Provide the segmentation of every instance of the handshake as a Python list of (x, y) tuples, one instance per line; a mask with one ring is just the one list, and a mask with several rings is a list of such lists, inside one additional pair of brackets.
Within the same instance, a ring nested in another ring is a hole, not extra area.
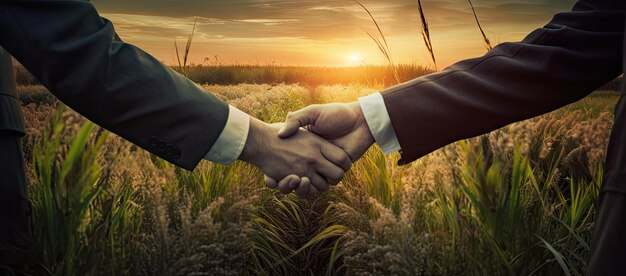
[(289, 113), (284, 124), (269, 125), (252, 117), (247, 141), (239, 159), (256, 166), (266, 175), (265, 182), (271, 188), (277, 188), (280, 192), (287, 194), (294, 191), (300, 197), (304, 198), (315, 194), (319, 191), (328, 191), (330, 187), (338, 184), (354, 162), (361, 157), (374, 142), (374, 140), (359, 104), (355, 103), (314, 105), (295, 112)]

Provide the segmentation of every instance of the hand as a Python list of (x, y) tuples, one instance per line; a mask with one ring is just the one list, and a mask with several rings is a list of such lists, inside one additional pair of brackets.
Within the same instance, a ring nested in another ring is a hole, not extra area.
[[(289, 114), (283, 127), (277, 134), (281, 137), (289, 137), (298, 132), (299, 127), (305, 127), (312, 132), (328, 140), (338, 146), (347, 152), (353, 162), (359, 159), (375, 141), (370, 131), (359, 104), (356, 102), (345, 104), (337, 104), (313, 105)], [(266, 177), (266, 184), (270, 187), (277, 187), (286, 186), (286, 183), (294, 183), (298, 177), (297, 175), (291, 175), (278, 183), (270, 177)]]
[[(300, 196), (305, 196), (318, 190), (328, 190), (329, 186), (338, 183), (352, 164), (349, 156), (340, 148), (306, 130), (296, 129), (289, 138), (280, 138), (277, 134), (278, 128), (252, 118), (248, 138), (241, 155), (240, 159), (256, 166), (265, 174), (271, 178), (282, 179), (281, 184), (276, 186), (284, 193), (288, 193), (297, 188), (296, 193)], [(289, 173), (304, 177), (301, 181), (299, 177), (288, 177)]]
[(320, 105), (312, 105), (298, 111), (289, 113), (287, 117), (284, 125), (278, 133), (279, 137), (285, 138), (295, 134), (300, 127), (305, 127), (312, 132), (344, 149), (348, 154), (353, 162), (359, 159), (375, 141), (368, 126), (360, 106), (356, 101), (352, 103), (342, 104), (337, 103)]

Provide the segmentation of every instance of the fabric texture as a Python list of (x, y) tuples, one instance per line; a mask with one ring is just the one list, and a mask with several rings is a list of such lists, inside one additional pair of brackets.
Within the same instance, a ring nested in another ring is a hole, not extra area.
[(21, 105), (17, 97), (16, 92), (15, 75), (11, 55), (0, 46), (0, 131), (12, 131), (17, 132), (23, 135), (25, 134), (23, 118), (21, 111)]
[(35, 76), (49, 90), (64, 103), (95, 123), (117, 134), (135, 144), (178, 166), (191, 170), (206, 156), (225, 126), (229, 111), (227, 104), (141, 50), (122, 41), (117, 35), (111, 22), (99, 16), (92, 4), (86, 1), (43, 1), (25, 0), (21, 1), (0, 1), (0, 44)]
[(238, 159), (242, 152), (247, 140), (250, 124), (250, 116), (242, 111), (232, 106), (229, 106), (229, 113), (226, 125), (225, 126), (220, 135), (210, 150), (204, 158), (205, 159), (212, 162), (227, 165), (232, 163)]
[(380, 93), (375, 93), (365, 97), (359, 98), (358, 101), (372, 135), (384, 154), (388, 155), (401, 150), (401, 148), (397, 138), (383, 98)]
[(0, 194), (2, 194), (2, 198), (19, 198), (25, 201), (28, 201), (24, 164), (24, 160), (21, 142), (21, 133), (12, 131), (0, 130)]

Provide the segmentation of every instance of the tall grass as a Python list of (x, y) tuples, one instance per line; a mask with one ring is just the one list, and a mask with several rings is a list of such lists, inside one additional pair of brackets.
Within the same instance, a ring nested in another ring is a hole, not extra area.
[(179, 54), (178, 44), (176, 40), (174, 40), (175, 51), (177, 59), (179, 72), (180, 71), (183, 75), (186, 75), (187, 65), (187, 63), (192, 43), (194, 34), (196, 29), (198, 18), (196, 18), (193, 25), (192, 30), (188, 37), (186, 42), (185, 47), (183, 54), (183, 59), (181, 63), (181, 61), (180, 52)]
[(485, 47), (488, 51), (492, 49), (493, 49), (493, 46), (491, 44), (491, 42), (486, 35), (478, 18), (478, 16), (473, 4), (471, 0), (468, 0), (470, 6), (475, 20), (478, 27), (481, 33)]
[[(378, 148), (373, 148), (356, 164), (337, 188), (310, 200), (300, 200), (291, 195), (282, 197), (263, 187), (260, 172), (243, 162), (225, 166), (203, 163), (192, 173), (182, 171), (102, 130), (63, 107), (45, 116), (36, 113), (32, 103), (25, 109), (29, 132), (26, 142), (31, 197), (34, 204), (35, 232), (39, 262), (53, 275), (135, 274), (154, 275), (204, 274), (219, 275), (279, 274), (297, 275), (374, 274), (386, 275), (457, 274), (583, 274), (588, 256), (594, 206), (602, 176), (602, 161), (612, 119), (609, 113), (618, 97), (608, 94), (600, 94), (568, 107), (568, 111), (556, 112), (528, 121), (509, 126), (488, 135), (451, 145), (405, 167), (397, 167), (398, 156), (385, 157)], [(240, 85), (236, 86), (204, 86), (232, 104), (267, 121), (280, 120), (287, 112), (311, 103), (308, 89), (295, 85)], [(351, 101), (378, 88), (351, 86), (317, 86), (315, 101)]]
[(452, 240), (452, 251), (443, 254), (460, 254), (459, 258), (453, 261), (456, 267), (463, 267), (475, 274), (493, 273), (497, 275), (506, 274), (518, 275), (539, 274), (551, 275), (561, 273), (579, 275), (584, 274), (589, 251), (590, 234), (589, 229), (592, 224), (593, 208), (601, 179), (593, 179), (591, 183), (570, 181), (570, 195), (565, 195), (559, 184), (560, 175), (556, 166), (548, 168), (533, 168), (528, 158), (523, 157), (519, 148), (515, 151), (510, 164), (502, 160), (486, 161), (483, 155), (484, 149), (473, 147), (466, 143), (460, 143), (463, 164), (458, 172), (463, 180), (456, 191), (451, 192), (439, 189), (438, 195), (442, 214), (447, 219), (443, 231), (450, 231)]
[(427, 50), (430, 54), (433, 64), (436, 72), (437, 70), (437, 64), (431, 38), (430, 35), (430, 30), (423, 7), (422, 6), (421, 0), (418, 0), (418, 10), (420, 18), (420, 33), (422, 37)]
[[(70, 130), (65, 128), (63, 119), (68, 119), (65, 109), (61, 108), (50, 123), (45, 127), (39, 140), (32, 149), (33, 173), (36, 181), (33, 185), (30, 193), (33, 202), (35, 231), (36, 243), (44, 264), (56, 274), (68, 275), (80, 273), (94, 273), (97, 266), (97, 261), (103, 258), (112, 258), (111, 265), (117, 269), (123, 269), (123, 262), (127, 252), (124, 246), (117, 247), (112, 244), (123, 245), (123, 236), (115, 235), (136, 226), (136, 222), (127, 217), (121, 216), (129, 209), (130, 192), (123, 187), (112, 194), (107, 194), (104, 190), (109, 183), (101, 181), (110, 171), (98, 162), (99, 155), (108, 136), (107, 132), (100, 131), (93, 123), (85, 123), (81, 127)], [(114, 153), (109, 161), (116, 162)]]
[(396, 82), (400, 84), (400, 78), (395, 66), (393, 60), (389, 46), (386, 39), (385, 35), (377, 21), (368, 8), (360, 2), (356, 0), (352, 0), (357, 4), (367, 13), (371, 21), (374, 25), (377, 31), (377, 36), (368, 31), (364, 30), (365, 32), (372, 40), (376, 45), (387, 61), (390, 68), (392, 68)]
[[(299, 84), (314, 87), (322, 85), (353, 84), (361, 84), (369, 86), (391, 86), (397, 83), (396, 72), (402, 82), (410, 80), (432, 72), (426, 67), (414, 64), (398, 64), (394, 67), (369, 65), (356, 67), (307, 67), (285, 66), (245, 65), (232, 65), (208, 66), (188, 65), (184, 72), (177, 66), (172, 68), (198, 83), (216, 85), (261, 84)], [(39, 93), (46, 90), (22, 67), (16, 67), (21, 69), (16, 71), (25, 94), (31, 94), (46, 100), (54, 99), (50, 94)], [(40, 100), (25, 95), (24, 100), (31, 102)]]

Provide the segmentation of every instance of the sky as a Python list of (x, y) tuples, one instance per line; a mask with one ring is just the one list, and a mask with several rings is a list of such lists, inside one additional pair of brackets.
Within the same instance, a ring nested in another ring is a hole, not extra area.
[[(122, 39), (141, 48), (167, 64), (176, 65), (175, 40), (182, 51), (196, 19), (197, 26), (189, 56), (191, 64), (239, 64), (305, 66), (352, 66), (385, 64), (386, 60), (366, 32), (376, 33), (375, 27), (364, 10), (352, 0), (110, 0), (91, 0), (103, 17), (111, 20)], [(432, 42), (439, 69), (461, 60), (484, 55), (486, 50), (467, 0), (421, 0), (430, 28)], [(472, 0), (486, 35), (494, 44), (511, 41), (520, 41), (531, 31), (548, 23), (555, 13), (571, 10), (575, 0)], [(417, 0), (361, 0), (378, 22), (385, 35), (394, 62), (398, 64), (416, 64), (433, 67), (432, 61), (421, 37)]]

